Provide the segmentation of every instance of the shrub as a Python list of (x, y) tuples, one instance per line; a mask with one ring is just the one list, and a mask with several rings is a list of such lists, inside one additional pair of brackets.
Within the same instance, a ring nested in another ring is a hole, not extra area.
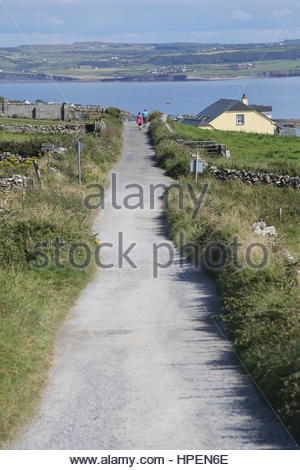
[(23, 142), (19, 142), (11, 140), (2, 140), (0, 143), (0, 148), (1, 152), (8, 152), (19, 155), (24, 157), (29, 156), (35, 156), (39, 154), (41, 150), (41, 140), (33, 138)]
[(19, 155), (25, 157), (38, 156), (41, 151), (41, 145), (46, 142), (53, 143), (57, 145), (63, 145), (64, 147), (69, 144), (74, 140), (74, 136), (70, 135), (62, 134), (40, 135), (29, 136), (25, 135), (15, 134), (6, 134), (1, 136), (0, 145), (0, 152), (8, 152)]
[(164, 114), (159, 111), (155, 111), (157, 110), (153, 111), (149, 114), (148, 119), (150, 121), (152, 121), (156, 119), (161, 117)]
[(113, 107), (108, 107), (107, 109), (106, 107), (105, 113), (110, 115), (110, 116), (114, 117), (118, 119), (121, 119), (121, 110), (117, 108)]
[(171, 135), (170, 131), (169, 131), (161, 120), (161, 119), (157, 117), (157, 118), (153, 119), (150, 124), (150, 129), (149, 129), (152, 141), (154, 145), (157, 145), (161, 140), (166, 139), (170, 139)]
[(165, 125), (159, 118), (156, 118), (151, 121), (150, 127), (150, 131), (154, 145), (156, 146), (156, 158), (161, 166), (166, 170), (166, 174), (171, 177), (176, 178), (180, 176), (187, 176), (189, 172), (190, 151), (179, 144), (172, 138), (172, 135)]

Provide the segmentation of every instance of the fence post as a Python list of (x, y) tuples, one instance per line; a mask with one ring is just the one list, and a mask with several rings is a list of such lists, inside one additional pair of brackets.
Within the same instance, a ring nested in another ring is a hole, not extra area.
[(33, 165), (35, 170), (36, 176), (39, 182), (41, 188), (43, 188), (43, 185), (42, 178), (38, 163), (36, 160), (33, 160)]

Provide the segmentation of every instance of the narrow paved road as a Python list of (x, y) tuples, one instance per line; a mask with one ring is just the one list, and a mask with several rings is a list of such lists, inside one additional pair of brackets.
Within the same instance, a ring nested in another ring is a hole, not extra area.
[(145, 210), (114, 209), (108, 199), (106, 208), (99, 213), (95, 228), (103, 242), (114, 243), (114, 248), (103, 248), (103, 263), (118, 263), (118, 233), (123, 232), (125, 248), (135, 241), (136, 246), (130, 255), (137, 268), (133, 269), (125, 261), (124, 268), (100, 269), (93, 281), (83, 292), (60, 332), (48, 384), (38, 414), (24, 432), (15, 448), (24, 449), (283, 449), (295, 447), (293, 442), (254, 388), (248, 377), (243, 374), (228, 341), (224, 339), (211, 318), (218, 310), (214, 286), (205, 275), (186, 263), (181, 267), (178, 253), (170, 269), (160, 269), (158, 280), (152, 277), (152, 244), (167, 243), (159, 196), (154, 210), (149, 209), (149, 184), (170, 183), (153, 161), (153, 152), (144, 132), (139, 132), (131, 122), (125, 126), (123, 158), (114, 170), (118, 179), (118, 201), (137, 190), (125, 190), (125, 184), (141, 184), (145, 191)]

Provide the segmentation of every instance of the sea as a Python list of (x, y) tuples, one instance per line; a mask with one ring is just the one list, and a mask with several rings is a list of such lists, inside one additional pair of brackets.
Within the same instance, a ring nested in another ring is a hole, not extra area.
[(34, 101), (38, 99), (55, 102), (65, 102), (77, 104), (99, 104), (105, 106), (115, 106), (136, 114), (144, 109), (151, 111), (156, 109), (172, 115), (183, 114), (195, 115), (207, 106), (222, 98), (240, 99), (245, 92), (250, 104), (273, 105), (273, 118), (281, 119), (294, 118), (300, 119), (300, 77), (287, 77), (285, 78), (244, 79), (224, 80), (198, 81), (166, 82), (74, 82), (43, 81), (35, 82), (0, 82), (0, 96), (11, 99)]

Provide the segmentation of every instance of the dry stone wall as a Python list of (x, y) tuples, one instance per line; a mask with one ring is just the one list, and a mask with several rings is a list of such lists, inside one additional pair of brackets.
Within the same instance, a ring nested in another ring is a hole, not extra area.
[(242, 170), (222, 168), (219, 168), (211, 164), (207, 164), (205, 169), (217, 178), (217, 179), (224, 180), (230, 179), (239, 180), (252, 185), (260, 183), (261, 184), (267, 184), (279, 187), (291, 187), (295, 189), (300, 189), (300, 176), (295, 177), (287, 175), (282, 175), (264, 172), (258, 172)]
[(19, 124), (1, 124), (0, 120), (0, 130), (13, 133), (37, 134), (85, 134), (86, 130), (86, 125), (82, 123), (83, 124), (68, 124), (44, 125)]
[(0, 178), (0, 192), (10, 191), (16, 189), (25, 189), (28, 185), (28, 179), (26, 176), (20, 175), (13, 175), (13, 176), (5, 178)]
[(76, 105), (65, 103), (47, 103), (39, 102), (33, 103), (15, 102), (3, 99), (0, 102), (0, 116), (7, 118), (32, 119), (44, 119), (68, 121), (73, 120), (87, 119), (92, 117), (96, 114), (100, 114), (104, 112), (105, 108), (99, 105)]

